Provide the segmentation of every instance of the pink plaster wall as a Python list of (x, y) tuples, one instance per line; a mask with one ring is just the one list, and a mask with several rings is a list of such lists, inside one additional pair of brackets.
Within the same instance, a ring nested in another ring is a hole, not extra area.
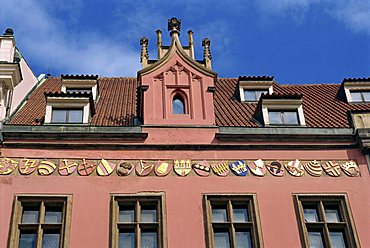
[[(176, 53), (165, 65), (155, 71), (143, 76), (139, 79), (143, 85), (148, 85), (149, 89), (144, 94), (144, 125), (159, 124), (198, 125), (212, 125), (215, 123), (213, 99), (213, 93), (207, 91), (208, 86), (214, 86), (214, 78), (202, 74), (190, 65)], [(187, 111), (185, 115), (172, 115), (172, 100), (175, 92), (180, 91), (186, 98), (185, 102)]]
[(28, 65), (26, 61), (22, 58), (20, 62), (20, 66), (22, 74), (23, 79), (15, 88), (13, 93), (13, 97), (11, 105), (11, 112), (13, 112), (21, 102), (31, 89), (37, 82), (37, 79)]
[(83, 177), (75, 175), (66, 177), (56, 176), (0, 176), (0, 200), (1, 204), (0, 219), (0, 247), (5, 247), (8, 235), (9, 225), (14, 194), (73, 194), (73, 199), (70, 247), (107, 247), (109, 243), (109, 221), (110, 193), (135, 193), (147, 191), (165, 192), (167, 220), (168, 247), (191, 248), (205, 247), (205, 240), (202, 207), (202, 194), (211, 193), (256, 193), (258, 202), (264, 243), (265, 247), (300, 247), (300, 242), (292, 195), (294, 193), (347, 193), (360, 242), (363, 247), (370, 247), (370, 239), (368, 232), (370, 225), (370, 219), (366, 217), (370, 208), (370, 197), (368, 190), (370, 183), (369, 174), (364, 157), (356, 150), (300, 151), (189, 151), (137, 151), (133, 150), (121, 151), (67, 150), (3, 149), (3, 156), (10, 156), (59, 158), (63, 157), (74, 158), (130, 158), (173, 159), (180, 158), (203, 159), (235, 159), (239, 158), (248, 159), (290, 159), (294, 158), (309, 159), (356, 159), (360, 166), (362, 176), (355, 178), (345, 176), (337, 178), (326, 176), (316, 178), (308, 176), (297, 178), (286, 175), (282, 178), (274, 177), (269, 174), (261, 178), (253, 176), (241, 177), (232, 176), (223, 178), (212, 175), (206, 178), (201, 178), (193, 173), (183, 178), (172, 175), (163, 178), (154, 176), (142, 177), (133, 176), (121, 177), (114, 175), (105, 178), (96, 176)]

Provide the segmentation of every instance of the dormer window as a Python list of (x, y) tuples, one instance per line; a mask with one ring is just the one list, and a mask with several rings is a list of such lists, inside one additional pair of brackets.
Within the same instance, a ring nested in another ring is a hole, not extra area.
[(305, 121), (302, 104), (302, 95), (298, 94), (273, 94), (271, 95), (263, 95), (259, 102), (259, 106), (256, 111), (255, 117), (260, 121), (266, 126), (305, 126)]
[(91, 118), (95, 113), (94, 102), (91, 95), (84, 95), (80, 96), (75, 94), (67, 93), (45, 93), (46, 101), (47, 101), (45, 119), (45, 124), (88, 124)]
[(62, 77), (62, 83), (61, 92), (65, 93), (84, 94), (92, 94), (93, 101), (97, 101), (99, 93), (98, 90), (98, 76), (96, 75), (66, 75), (62, 74), (61, 79)]
[(74, 124), (83, 123), (83, 108), (71, 108), (73, 109), (67, 108), (53, 108), (52, 110), (51, 123), (67, 123)]
[(299, 121), (298, 112), (294, 110), (270, 110), (268, 111), (269, 123), (271, 125), (299, 125)]
[(345, 95), (348, 103), (370, 103), (370, 78), (347, 78), (342, 81), (341, 89), (344, 89)]
[(358, 103), (365, 103), (370, 102), (370, 90), (368, 91), (364, 91), (350, 90), (351, 102)]
[(269, 92), (266, 88), (266, 90), (261, 89), (259, 90), (246, 89), (242, 89), (244, 90), (244, 101), (253, 101), (257, 102), (262, 94), (268, 94)]
[(241, 75), (238, 79), (239, 85), (240, 98), (242, 102), (258, 102), (262, 94), (272, 94), (273, 92), (273, 86), (272, 88), (273, 81), (273, 77), (261, 76), (245, 76), (241, 77)]

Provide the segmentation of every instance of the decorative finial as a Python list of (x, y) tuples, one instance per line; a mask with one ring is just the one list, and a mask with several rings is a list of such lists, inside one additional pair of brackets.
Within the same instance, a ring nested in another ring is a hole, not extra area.
[(4, 33), (3, 35), (9, 36), (13, 36), (14, 34), (14, 32), (12, 28), (7, 28)]
[(148, 45), (148, 39), (145, 37), (141, 37), (143, 38), (140, 38), (141, 51), (141, 55), (140, 62), (142, 63), (142, 67), (145, 68), (148, 64), (148, 60), (149, 56), (147, 47)]
[(192, 56), (193, 60), (195, 56), (194, 55), (194, 45), (193, 36), (193, 32), (194, 31), (190, 30), (186, 33), (188, 33), (189, 41), (189, 54), (191, 58)]
[(159, 28), (156, 32), (157, 34), (157, 46), (161, 46), (162, 44), (162, 32)]
[(211, 69), (211, 62), (212, 58), (210, 48), (210, 39), (206, 38), (205, 37), (202, 41), (202, 45), (204, 48), (204, 58), (205, 64), (207, 68)]
[(173, 33), (175, 33), (180, 34), (181, 26), (181, 19), (178, 19), (175, 17), (170, 18), (172, 19), (168, 19), (168, 31), (170, 31), (170, 33), (171, 37)]

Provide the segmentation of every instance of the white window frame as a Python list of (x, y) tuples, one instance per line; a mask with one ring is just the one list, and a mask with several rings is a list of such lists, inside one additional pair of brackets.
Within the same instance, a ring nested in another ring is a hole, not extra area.
[(247, 90), (252, 90), (250, 91), (257, 90), (267, 90), (269, 95), (273, 93), (273, 81), (239, 81), (239, 86), (240, 98), (242, 102), (258, 102), (259, 100), (260, 99), (256, 99), (256, 101), (250, 101), (245, 99), (244, 96), (244, 91)]
[[(63, 97), (48, 97), (47, 100), (45, 119), (45, 124), (62, 124), (60, 123), (52, 123), (52, 114), (53, 108), (61, 109), (68, 108), (68, 109), (73, 108), (83, 108), (83, 119), (82, 124), (88, 124), (91, 117), (90, 104), (90, 99), (88, 98)], [(82, 123), (67, 123), (65, 124), (77, 125)]]
[(366, 82), (344, 82), (344, 89), (347, 101), (349, 102), (347, 103), (370, 103), (370, 102), (363, 102), (353, 101), (352, 99), (351, 92), (354, 91), (361, 92), (370, 91), (370, 81)]
[[(278, 110), (285, 111), (297, 111), (298, 117), (298, 122), (299, 120), (298, 126), (306, 126), (305, 121), (302, 104), (302, 99), (263, 99), (262, 104), (262, 111), (264, 124), (265, 126), (272, 125), (276, 125), (274, 124), (270, 124), (269, 117), (269, 110), (272, 111), (276, 110), (277, 112)], [(292, 126), (288, 124), (284, 125), (281, 126)]]

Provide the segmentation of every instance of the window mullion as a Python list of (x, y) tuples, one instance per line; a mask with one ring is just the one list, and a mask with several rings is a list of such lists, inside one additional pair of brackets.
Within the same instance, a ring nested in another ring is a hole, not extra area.
[(320, 217), (319, 221), (323, 223), (322, 229), (323, 241), (325, 247), (331, 247), (330, 242), (330, 237), (328, 228), (326, 220), (325, 212), (323, 202), (321, 201), (320, 200), (318, 205), (319, 219)]
[(45, 204), (43, 200), (40, 205), (39, 214), (39, 223), (37, 233), (37, 248), (42, 248), (42, 241), (43, 235), (44, 229), (43, 231), (43, 226), (45, 219)]
[(140, 227), (141, 219), (141, 206), (139, 201), (136, 201), (135, 209), (136, 211), (135, 215), (136, 221), (136, 231), (135, 229), (136, 235), (136, 244), (138, 248), (141, 247), (141, 225)]
[(233, 212), (232, 204), (230, 200), (228, 200), (227, 205), (227, 212), (229, 225), (229, 233), (230, 237), (231, 247), (236, 247), (236, 237), (235, 228), (233, 223), (234, 219)]

